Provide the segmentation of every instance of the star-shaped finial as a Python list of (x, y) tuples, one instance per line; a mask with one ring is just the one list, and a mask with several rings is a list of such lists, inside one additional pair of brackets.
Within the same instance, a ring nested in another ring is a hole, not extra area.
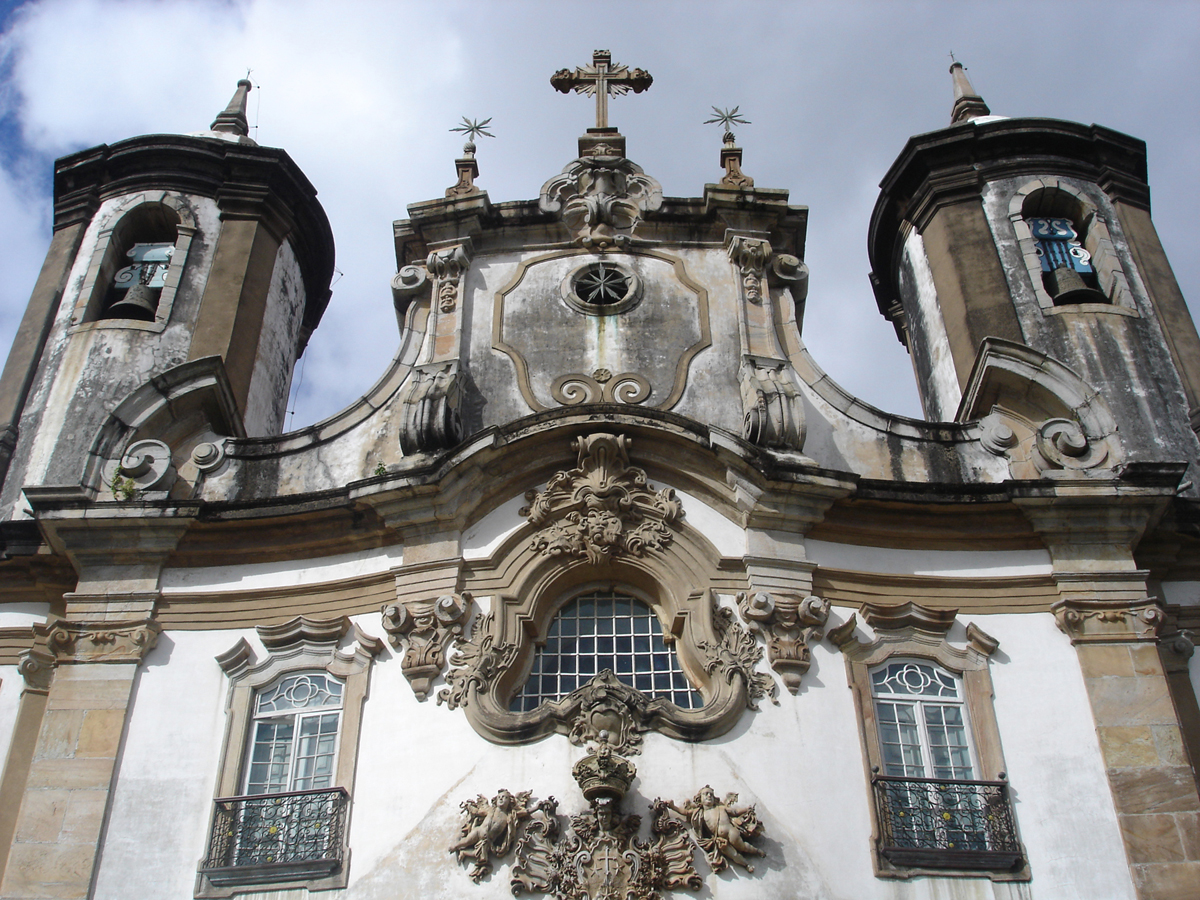
[(477, 120), (473, 121), (464, 116), (461, 125), (449, 129), (450, 131), (464, 134), (468, 140), (473, 142), (478, 136), (493, 137), (495, 136), (485, 129), (493, 119), (490, 117), (481, 121)]
[(705, 120), (703, 124), (720, 124), (727, 131), (732, 131), (733, 125), (746, 125), (752, 123), (740, 115), (738, 106), (728, 109), (723, 110), (717, 107), (712, 106), (714, 117), (710, 119)]

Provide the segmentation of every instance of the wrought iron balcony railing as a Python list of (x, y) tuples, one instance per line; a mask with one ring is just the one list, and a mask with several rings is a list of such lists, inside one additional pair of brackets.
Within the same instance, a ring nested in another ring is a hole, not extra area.
[(1023, 852), (1017, 836), (1006, 782), (905, 778), (877, 775), (872, 778), (880, 830), (880, 852), (895, 866), (1012, 871), (1023, 863)]
[(214, 885), (263, 883), (294, 879), (308, 879), (328, 876), (339, 870), (343, 862), (343, 850), (348, 794), (341, 787), (321, 790), (245, 796), (216, 800), (209, 850), (201, 871)]

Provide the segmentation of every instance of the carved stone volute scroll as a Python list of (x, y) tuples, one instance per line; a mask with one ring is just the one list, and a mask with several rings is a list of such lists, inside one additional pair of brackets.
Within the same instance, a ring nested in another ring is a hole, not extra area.
[(543, 185), (539, 199), (539, 208), (544, 212), (558, 215), (572, 235), (573, 242), (588, 249), (627, 245), (645, 213), (659, 209), (662, 204), (662, 187), (638, 166), (622, 156), (595, 155), (576, 160), (568, 165), (563, 172)]
[(462, 383), (457, 360), (416, 366), (399, 393), (402, 415), (399, 431), (399, 442), (405, 454), (443, 450), (457, 445), (462, 439), (461, 411)]
[(1071, 638), (1072, 643), (1152, 641), (1157, 639), (1166, 621), (1166, 615), (1158, 601), (1153, 598), (1130, 602), (1120, 600), (1064, 598), (1052, 604), (1051, 609), (1060, 630)]
[(766, 266), (772, 255), (772, 248), (767, 240), (739, 235), (729, 236), (727, 247), (727, 251), (731, 261), (737, 269), (741, 280), (743, 295), (747, 301), (757, 304), (762, 302)]
[(419, 701), (427, 698), (432, 681), (441, 674), (445, 666), (447, 649), (451, 641), (462, 634), (464, 625), (470, 614), (472, 599), (470, 593), (448, 594), (433, 598), (406, 601), (388, 605), (383, 608), (383, 625), (394, 647), (405, 649), (401, 663), (402, 669)]
[(773, 669), (780, 675), (789, 691), (794, 694), (798, 692), (802, 676), (811, 667), (811, 652), (808, 646), (809, 640), (820, 640), (829, 614), (829, 602), (811, 595), (802, 599), (783, 595), (773, 595), (763, 590), (749, 593), (738, 593), (737, 598), (740, 612), (752, 630), (767, 642), (768, 659)]
[(156, 644), (162, 626), (152, 619), (90, 622), (60, 620), (47, 625), (47, 646), (59, 665), (70, 663), (139, 663)]
[(682, 507), (671, 489), (654, 490), (643, 470), (629, 465), (629, 437), (598, 432), (580, 438), (571, 444), (578, 453), (578, 467), (554, 474), (544, 491), (530, 491), (525, 494), (529, 505), (520, 511), (538, 531), (530, 546), (547, 557), (585, 558), (595, 566), (624, 555), (639, 557), (662, 549), (674, 539), (671, 528), (683, 515)]
[(744, 414), (742, 436), (749, 442), (761, 446), (793, 450), (802, 450), (805, 436), (803, 406), (793, 369), (789, 361), (745, 355), (738, 373)]
[(403, 266), (391, 280), (390, 285), (397, 317), (398, 323), (403, 329), (406, 313), (413, 300), (429, 289), (430, 285), (428, 270), (423, 263)]

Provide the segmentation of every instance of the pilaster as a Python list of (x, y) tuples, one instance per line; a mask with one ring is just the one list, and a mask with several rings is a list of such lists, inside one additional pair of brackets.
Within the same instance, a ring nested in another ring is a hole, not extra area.
[(1165, 492), (1112, 483), (1087, 486), (1076, 484), (1047, 488), (1042, 496), (1017, 499), (1051, 552), (1060, 599), (1051, 607), (1058, 625), (1076, 648), (1138, 900), (1171, 900), (1194, 896), (1195, 885), (1200, 883), (1200, 850), (1196, 838), (1200, 824), (1200, 793), (1184, 747), (1182, 727), (1157, 642), (1167, 619), (1160, 601), (1147, 593), (1147, 571), (1137, 569), (1132, 559), (1135, 545), (1166, 504)]

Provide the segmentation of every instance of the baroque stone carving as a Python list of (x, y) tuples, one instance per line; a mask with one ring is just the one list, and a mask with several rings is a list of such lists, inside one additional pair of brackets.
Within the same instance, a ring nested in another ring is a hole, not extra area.
[(761, 303), (762, 298), (764, 271), (772, 252), (771, 244), (766, 240), (738, 235), (729, 237), (727, 249), (730, 260), (738, 269), (745, 299), (753, 303)]
[(429, 277), (427, 269), (422, 264), (402, 266), (391, 280), (390, 285), (399, 324), (403, 327), (405, 314), (413, 300), (429, 287)]
[(581, 437), (570, 445), (578, 452), (578, 467), (556, 473), (543, 491), (530, 491), (525, 494), (529, 505), (520, 511), (538, 531), (530, 546), (547, 557), (585, 558), (593, 565), (601, 565), (613, 557), (623, 555), (642, 556), (649, 552), (662, 550), (673, 538), (670, 527), (683, 515), (682, 507), (671, 489), (654, 490), (643, 470), (630, 465), (627, 452), (631, 440), (626, 436), (598, 433)]
[(1071, 638), (1072, 643), (1156, 640), (1167, 618), (1158, 602), (1152, 598), (1131, 602), (1108, 600), (1091, 600), (1070, 598), (1057, 601), (1050, 606), (1059, 629)]
[(48, 627), (47, 646), (59, 663), (138, 663), (156, 643), (162, 626), (150, 619), (125, 621), (85, 622), (59, 620)]
[(450, 312), (456, 308), (459, 298), (462, 278), (469, 267), (473, 249), (470, 241), (455, 246), (434, 251), (429, 254), (426, 261), (426, 267), (429, 273), (438, 279), (437, 294), (439, 311)]
[(456, 855), (460, 863), (471, 861), (470, 877), (476, 884), (492, 871), (491, 856), (505, 856), (514, 845), (519, 827), (530, 815), (530, 790), (515, 795), (502, 788), (490, 801), (481, 794), (474, 800), (465, 801), (460, 805), (465, 815), (460, 839), (449, 848)]
[(568, 737), (571, 743), (582, 746), (599, 739), (603, 733), (608, 744), (615, 752), (639, 753), (642, 745), (642, 734), (647, 728), (647, 722), (650, 718), (649, 697), (621, 682), (611, 670), (606, 669), (593, 678), (578, 691), (580, 707)]
[(490, 612), (477, 620), (471, 637), (458, 640), (450, 657), (452, 668), (446, 675), (447, 687), (439, 692), (437, 701), (439, 705), (444, 703), (452, 710), (469, 703), (472, 692), (486, 689), (502, 671), (508, 668), (516, 657), (517, 649), (515, 645), (496, 642), (492, 627), (495, 614)]
[(791, 373), (793, 367), (786, 361), (745, 355), (739, 370), (739, 377), (744, 416), (742, 437), (756, 445), (798, 450), (802, 448), (805, 434), (802, 400)]
[(171, 448), (162, 441), (150, 439), (136, 440), (128, 445), (114, 471), (110, 482), (114, 494), (119, 494), (118, 478), (127, 479), (132, 483), (129, 492), (168, 491), (176, 478), (176, 471), (172, 462)]
[(462, 804), (465, 819), (461, 827), (462, 838), (450, 847), (462, 862), (473, 861), (471, 876), (477, 882), (492, 869), (491, 856), (502, 857), (515, 843), (515, 860), (509, 885), (514, 894), (547, 893), (560, 900), (662, 900), (663, 892), (675, 889), (700, 890), (704, 883), (694, 867), (693, 842), (702, 849), (715, 872), (725, 871), (731, 861), (753, 872), (745, 857), (765, 855), (750, 843), (764, 832), (753, 807), (738, 808), (736, 793), (719, 802), (711, 787), (706, 786), (682, 806), (658, 798), (652, 803), (651, 840), (639, 839), (641, 816), (623, 813), (620, 805), (637, 772), (633, 764), (615, 753), (602, 734), (592, 751), (574, 766), (573, 775), (589, 805), (585, 811), (571, 817), (569, 832), (563, 833), (554, 797), (534, 803), (530, 791), (515, 795), (503, 790), (489, 802), (483, 795)]
[(802, 599), (758, 591), (750, 593), (738, 593), (737, 599), (740, 611), (752, 630), (766, 641), (769, 661), (773, 669), (780, 675), (789, 691), (794, 694), (798, 691), (802, 676), (811, 667), (811, 652), (808, 646), (809, 640), (820, 640), (829, 614), (829, 602), (811, 595)]
[(627, 245), (645, 213), (659, 209), (662, 204), (662, 189), (658, 182), (645, 174), (641, 168), (624, 157), (604, 155), (577, 159), (543, 186), (539, 198), (539, 208), (544, 212), (558, 215), (572, 235), (573, 242), (588, 249)]
[(471, 594), (445, 594), (435, 599), (414, 600), (385, 606), (383, 610), (383, 625), (393, 646), (405, 650), (400, 666), (418, 699), (423, 701), (427, 698), (432, 681), (441, 673), (445, 665), (447, 648), (452, 640), (461, 635), (471, 607)]
[(1104, 442), (1090, 440), (1078, 423), (1067, 419), (1048, 419), (1037, 429), (1035, 444), (1037, 452), (1035, 462), (1040, 464), (1038, 469), (1067, 469), (1082, 470), (1101, 466), (1108, 459), (1108, 447)]
[(576, 405), (601, 402), (608, 403), (639, 404), (648, 399), (651, 393), (651, 386), (648, 380), (637, 373), (626, 372), (615, 375), (607, 369), (597, 369), (591, 376), (580, 373), (561, 375), (550, 385), (553, 398), (564, 405)]
[(719, 607), (714, 614), (714, 623), (720, 638), (717, 644), (706, 641), (700, 643), (700, 648), (706, 655), (705, 670), (729, 682), (740, 675), (747, 687), (746, 704), (750, 709), (757, 710), (757, 700), (768, 695), (776, 704), (777, 686), (769, 675), (755, 671), (757, 665), (763, 656), (763, 651), (753, 636), (737, 622), (731, 610)]
[(402, 418), (399, 429), (399, 442), (404, 453), (409, 454), (447, 449), (456, 445), (462, 439), (461, 412), (462, 387), (457, 360), (415, 366), (409, 379), (401, 389), (399, 398), (402, 408)]

